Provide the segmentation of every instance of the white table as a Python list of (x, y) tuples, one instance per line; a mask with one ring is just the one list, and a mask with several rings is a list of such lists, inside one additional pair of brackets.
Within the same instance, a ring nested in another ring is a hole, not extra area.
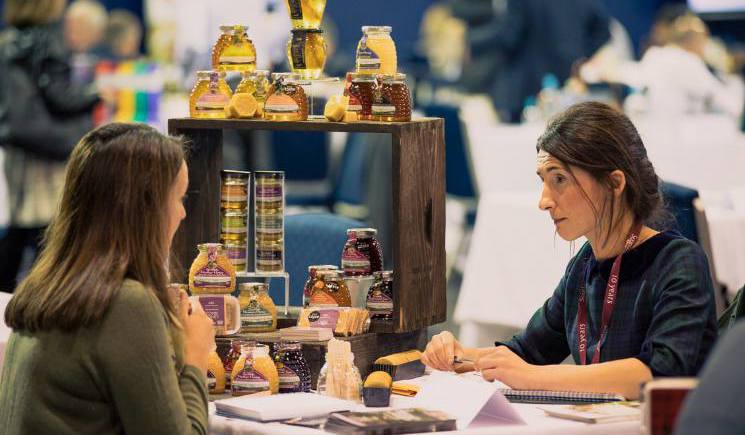
[[(618, 435), (641, 434), (640, 421), (632, 421), (609, 424), (588, 424), (549, 417), (535, 405), (529, 404), (511, 404), (514, 408), (525, 421), (526, 425), (505, 425), (482, 427), (473, 427), (455, 432), (442, 432), (446, 433), (455, 433), (465, 435), (510, 434), (537, 434), (574, 435), (591, 434)], [(210, 403), (210, 433), (214, 435), (250, 434), (271, 435), (316, 435), (326, 433), (318, 430), (285, 425), (278, 423), (262, 423), (241, 419), (235, 419), (218, 416), (214, 414), (214, 406)], [(391, 405), (395, 408), (405, 408), (414, 406), (415, 399), (393, 395)], [(360, 410), (373, 410), (360, 405)], [(539, 405), (543, 407), (550, 407), (553, 405)]]

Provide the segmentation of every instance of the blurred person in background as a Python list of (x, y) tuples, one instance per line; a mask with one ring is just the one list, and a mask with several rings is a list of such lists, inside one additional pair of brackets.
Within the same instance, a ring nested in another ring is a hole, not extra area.
[(129, 11), (122, 9), (116, 9), (111, 11), (105, 37), (106, 47), (107, 54), (114, 60), (130, 60), (138, 58), (141, 54), (140, 49), (142, 43), (143, 33), (143, 27), (138, 17)]
[(645, 53), (640, 62), (640, 86), (646, 89), (647, 112), (657, 115), (697, 114), (710, 112), (723, 113), (735, 118), (739, 118), (743, 105), (743, 90), (742, 81), (734, 77), (718, 76), (707, 65), (704, 59), (710, 43), (710, 36), (706, 24), (694, 14), (688, 13), (676, 18), (664, 34), (665, 46), (651, 46)]
[(14, 290), (26, 248), (30, 248), (30, 257), (35, 257), (43, 231), (56, 211), (64, 180), (65, 162), (74, 145), (92, 125), (91, 110), (101, 100), (93, 87), (76, 86), (72, 81), (69, 59), (59, 23), (66, 5), (66, 0), (5, 0), (3, 8), (3, 17), (8, 29), (0, 37), (0, 64), (3, 80), (0, 84), (0, 144), (5, 147), (5, 166), (9, 195), (10, 225), (6, 234), (0, 241), (0, 290), (10, 292)]
[[(567, 0), (559, 2), (547, 0), (508, 0), (503, 6), (503, 12), (497, 14), (491, 3), (475, 0), (457, 0), (453, 6), (454, 13), (470, 25), (467, 33), (472, 65), (466, 65), (465, 70), (477, 67), (494, 70), (493, 78), (485, 84), (489, 87), (481, 90), (490, 93), (494, 106), (504, 121), (519, 123), (526, 98), (535, 95), (541, 90), (544, 77), (552, 73), (561, 83), (569, 78), (577, 61), (590, 57), (609, 40), (609, 17), (601, 4), (594, 0)], [(486, 25), (483, 21), (485, 13), (491, 6), (491, 19)], [(497, 67), (485, 65), (482, 59), (489, 59), (492, 64), (496, 63)]]
[(107, 24), (108, 15), (104, 6), (96, 0), (76, 0), (71, 3), (64, 16), (64, 34), (66, 46), (71, 51), (71, 66), (74, 80), (79, 83), (88, 84), (93, 81), (95, 66), (99, 57), (96, 53), (103, 39)]

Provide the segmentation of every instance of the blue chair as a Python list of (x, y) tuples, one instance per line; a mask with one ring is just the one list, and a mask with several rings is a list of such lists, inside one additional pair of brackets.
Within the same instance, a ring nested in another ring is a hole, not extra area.
[(692, 241), (699, 242), (698, 234), (696, 224), (695, 210), (693, 202), (699, 195), (697, 190), (670, 182), (662, 182), (661, 190), (669, 210), (674, 217), (677, 229), (682, 235)]
[[(364, 223), (351, 219), (327, 213), (307, 213), (287, 216), (285, 222), (285, 268), (290, 277), (290, 306), (302, 306), (303, 290), (307, 276), (307, 269), (309, 265), (324, 264), (340, 265), (341, 254), (346, 240), (346, 232), (347, 228), (365, 227)], [(273, 279), (270, 286), (270, 295), (278, 306), (284, 302), (284, 289), (282, 281)]]
[(335, 212), (349, 217), (363, 219), (367, 217), (367, 210), (365, 204), (367, 185), (369, 174), (368, 161), (370, 144), (368, 139), (371, 135), (360, 133), (353, 133), (348, 135), (346, 143), (339, 163), (339, 167), (332, 193), (332, 201)]
[[(314, 182), (323, 183), (328, 180), (329, 172), (329, 153), (328, 134), (321, 132), (271, 131), (273, 169), (285, 171), (285, 178), (288, 183), (297, 182), (310, 183)], [(295, 194), (289, 191), (286, 200), (288, 205), (305, 206), (329, 206), (329, 192), (321, 193)]]

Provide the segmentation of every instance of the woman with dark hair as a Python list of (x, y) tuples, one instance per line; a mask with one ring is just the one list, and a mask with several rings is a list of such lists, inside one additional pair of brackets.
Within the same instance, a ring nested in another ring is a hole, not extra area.
[(147, 125), (111, 124), (88, 133), (74, 149), (68, 165), (60, 210), (46, 231), (43, 250), (26, 279), (20, 283), (5, 312), (5, 321), (14, 330), (8, 342), (0, 385), (0, 425), (6, 434), (78, 434), (85, 433), (182, 434), (207, 432), (207, 401), (206, 378), (208, 353), (214, 346), (213, 324), (198, 304), (191, 308), (186, 296), (174, 297), (168, 292), (168, 260), (172, 239), (185, 213), (182, 202), (189, 182), (182, 141), (162, 135)]
[[(433, 369), (462, 371), (479, 370), (487, 380), (499, 380), (514, 388), (619, 393), (628, 398), (638, 398), (640, 385), (654, 376), (693, 376), (698, 372), (715, 340), (716, 330), (713, 291), (705, 255), (698, 245), (671, 231), (657, 231), (654, 224), (664, 212), (656, 174), (636, 129), (626, 116), (608, 106), (598, 103), (581, 103), (570, 108), (551, 121), (537, 145), (537, 172), (543, 184), (539, 207), (550, 214), (559, 235), (567, 241), (585, 237), (587, 241), (572, 259), (553, 294), (533, 316), (525, 330), (508, 341), (488, 348), (464, 348), (448, 331), (436, 335), (428, 345), (422, 361)], [(570, 354), (577, 365), (559, 364)]]

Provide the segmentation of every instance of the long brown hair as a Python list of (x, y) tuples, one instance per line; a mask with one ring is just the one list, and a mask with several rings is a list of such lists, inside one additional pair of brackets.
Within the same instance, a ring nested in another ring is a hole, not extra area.
[(75, 147), (68, 163), (64, 190), (59, 211), (45, 233), (44, 246), (28, 277), (20, 283), (5, 312), (6, 323), (14, 329), (32, 332), (54, 329), (69, 331), (94, 324), (102, 318), (115, 294), (125, 278), (134, 279), (153, 291), (172, 319), (175, 311), (168, 296), (166, 209), (171, 188), (184, 160), (183, 142), (179, 139), (165, 136), (147, 125), (112, 123), (89, 132)]
[(564, 164), (573, 179), (578, 182), (570, 167), (576, 167), (587, 171), (605, 190), (606, 195), (599, 211), (596, 208), (585, 191), (579, 186), (585, 198), (591, 205), (595, 214), (599, 234), (604, 233), (603, 245), (607, 242), (620, 221), (614, 220), (618, 213), (612, 199), (613, 182), (610, 177), (611, 172), (618, 170), (624, 172), (626, 183), (620, 212), (630, 211), (637, 222), (662, 229), (670, 220), (670, 214), (666, 211), (660, 189), (659, 179), (649, 159), (643, 142), (632, 122), (622, 113), (608, 105), (596, 102), (584, 102), (572, 106), (551, 120), (546, 130), (538, 140), (537, 151), (543, 150)]

